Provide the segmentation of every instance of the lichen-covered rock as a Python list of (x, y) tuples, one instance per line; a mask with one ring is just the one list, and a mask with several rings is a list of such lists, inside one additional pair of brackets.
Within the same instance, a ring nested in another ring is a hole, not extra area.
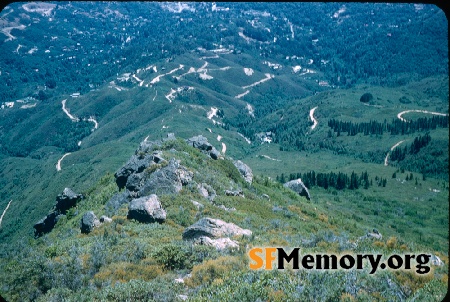
[(129, 191), (126, 190), (124, 191), (116, 194), (112, 196), (106, 204), (105, 209), (108, 215), (112, 215), (116, 213), (120, 206), (130, 201), (130, 195)]
[(165, 221), (166, 217), (166, 212), (162, 207), (157, 195), (153, 194), (152, 195), (139, 198), (132, 200), (129, 205), (129, 209), (127, 217), (129, 219), (134, 219), (140, 222), (148, 223), (157, 222), (161, 223)]
[(196, 244), (208, 246), (211, 246), (215, 248), (219, 251), (225, 250), (228, 249), (239, 249), (239, 244), (238, 242), (227, 237), (224, 238), (212, 239), (208, 237), (204, 236), (197, 238), (193, 240), (193, 243)]
[(243, 229), (236, 225), (232, 223), (227, 223), (219, 219), (214, 219), (206, 217), (201, 219), (191, 226), (187, 227), (183, 233), (183, 239), (193, 239), (205, 236), (214, 239), (225, 237), (240, 236), (251, 236), (252, 233), (253, 232), (247, 229)]
[(100, 217), (100, 222), (103, 223), (111, 223), (112, 221), (112, 219), (110, 217), (103, 215)]
[(244, 197), (242, 190), (225, 190), (224, 192), (226, 196), (239, 196)]
[(213, 201), (216, 196), (216, 191), (209, 185), (205, 183), (201, 183), (203, 184), (198, 184), (197, 186), (199, 194), (211, 201)]
[(252, 183), (253, 175), (251, 168), (240, 160), (234, 160), (233, 163), (243, 177), (247, 183), (251, 184)]
[(142, 184), (139, 188), (139, 190), (136, 195), (138, 197), (142, 196), (146, 196), (150, 194), (170, 194), (177, 193), (181, 190), (183, 185), (187, 185), (191, 182), (193, 177), (193, 173), (185, 168), (184, 166), (180, 165), (178, 160), (173, 158), (169, 161), (168, 165), (155, 171), (149, 175), (144, 175), (142, 182)]
[(148, 153), (152, 152), (155, 148), (160, 148), (161, 146), (161, 142), (159, 141), (149, 141), (146, 140), (142, 141), (137, 149), (136, 148), (135, 155), (143, 154), (144, 153)]
[(130, 175), (134, 173), (140, 173), (153, 162), (153, 156), (150, 154), (142, 154), (140, 155), (133, 155), (124, 166), (119, 169), (114, 175), (116, 179), (116, 183), (120, 190), (126, 186), (127, 180)]
[(142, 185), (142, 181), (144, 174), (144, 172), (140, 172), (142, 173), (137, 173), (131, 174), (127, 179), (125, 188), (130, 191), (139, 191)]
[(299, 178), (295, 180), (292, 180), (284, 184), (285, 187), (290, 189), (296, 192), (301, 196), (303, 196), (310, 200), (310, 194), (307, 188), (304, 184), (300, 178)]
[(201, 135), (197, 136), (195, 136), (186, 140), (187, 143), (195, 148), (196, 148), (203, 151), (211, 151), (213, 147), (208, 141), (207, 138)]
[(187, 144), (196, 148), (207, 154), (212, 158), (216, 160), (220, 157), (220, 152), (212, 145), (208, 142), (207, 138), (201, 135), (198, 136), (195, 136), (186, 140)]
[(220, 152), (214, 147), (210, 150), (209, 154), (212, 159), (217, 160), (219, 158), (220, 154)]
[(39, 221), (33, 226), (35, 230), (35, 237), (39, 237), (43, 235), (52, 231), (57, 222), (63, 215), (61, 215), (56, 212), (52, 212), (46, 216)]
[(98, 227), (100, 224), (100, 222), (97, 217), (92, 211), (87, 211), (83, 216), (81, 220), (81, 226), (80, 224), (81, 233), (87, 234), (91, 232), (92, 231), (94, 227)]
[(39, 237), (45, 234), (50, 232), (54, 227), (59, 219), (66, 214), (69, 209), (75, 206), (80, 200), (84, 198), (83, 194), (78, 194), (74, 192), (69, 188), (65, 188), (62, 193), (57, 196), (55, 204), (52, 209), (50, 213), (39, 221), (33, 226), (35, 230), (35, 237)]
[(74, 192), (69, 188), (64, 188), (63, 193), (58, 195), (56, 199), (56, 203), (54, 207), (55, 211), (59, 213), (60, 214), (66, 214), (67, 210), (68, 210), (76, 205), (78, 201), (79, 201), (83, 198), (84, 198), (82, 194), (78, 194)]

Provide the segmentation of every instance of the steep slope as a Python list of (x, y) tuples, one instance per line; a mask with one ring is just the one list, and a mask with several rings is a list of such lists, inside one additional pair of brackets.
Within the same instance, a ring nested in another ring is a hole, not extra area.
[[(330, 211), (324, 203), (310, 201), (266, 177), (247, 178), (252, 171), (226, 157), (214, 159), (207, 141), (200, 137), (189, 140), (194, 146), (173, 137), (160, 141), (144, 140), (127, 163), (113, 175), (106, 175), (93, 187), (83, 193), (84, 197), (60, 217), (54, 229), (29, 244), (22, 241), (12, 244), (3, 244), (0, 262), (1, 293), (10, 301), (29, 299), (44, 301), (61, 298), (80, 301), (99, 300), (169, 301), (179, 299), (221, 301), (231, 299), (255, 300), (270, 297), (277, 299), (311, 300), (315, 297), (326, 299), (352, 298), (357, 293), (369, 299), (380, 297), (393, 301), (428, 297), (431, 291), (438, 301), (445, 293), (446, 264), (433, 261), (431, 273), (420, 277), (412, 271), (384, 271), (371, 275), (368, 268), (361, 270), (339, 270), (333, 273), (316, 271), (253, 271), (248, 268), (249, 260), (245, 252), (252, 247), (268, 246), (300, 247), (303, 253), (412, 253), (424, 250), (447, 261), (444, 255), (405, 238), (384, 237), (365, 231), (372, 228), (363, 221), (351, 223), (345, 213)], [(126, 188), (119, 192), (118, 185), (122, 175), (126, 175)], [(124, 202), (115, 203), (120, 196), (126, 196)], [(155, 189), (146, 191), (156, 183)]]
[[(129, 144), (136, 144), (149, 135), (160, 138), (173, 131), (184, 138), (201, 133), (220, 150), (225, 150), (228, 155), (239, 158), (263, 155), (279, 160), (278, 155), (254, 153), (260, 141), (254, 134), (277, 128), (277, 110), (289, 108), (291, 104), (300, 100), (311, 105), (281, 126), (288, 130), (279, 147), (289, 149), (309, 148), (307, 141), (298, 138), (310, 128), (312, 143), (318, 145), (324, 138), (322, 121), (312, 130), (306, 112), (317, 106), (323, 92), (364, 83), (398, 85), (421, 79), (417, 87), (440, 99), (448, 95), (446, 81), (422, 80), (431, 74), (448, 74), (446, 21), (444, 13), (434, 5), (332, 4), (284, 3), (276, 6), (263, 3), (228, 3), (223, 6), (210, 3), (171, 4), (154, 2), (144, 3), (32, 3), (13, 3), (4, 8), (0, 16), (1, 31), (5, 39), (1, 42), (0, 77), (5, 85), (1, 86), (0, 137), (0, 206), (5, 207), (12, 198), (13, 203), (3, 221), (0, 238), (10, 241), (30, 234), (28, 229), (53, 203), (53, 196), (64, 189), (64, 181), (74, 182), (82, 190), (90, 187), (99, 176), (117, 169), (123, 156), (130, 152)], [(325, 147), (340, 153), (344, 148), (362, 158), (368, 153), (338, 140)], [(256, 171), (265, 173), (271, 168), (271, 175), (298, 172), (278, 169), (277, 160), (261, 167), (255, 166)], [(315, 113), (317, 119), (332, 118), (335, 107), (326, 102), (327, 106), (319, 106)], [(376, 150), (376, 158), (386, 156), (385, 149), (397, 142), (392, 139), (383, 144), (383, 150)], [(370, 110), (355, 112), (366, 119), (376, 115), (375, 107), (367, 106)], [(435, 99), (431, 100), (406, 109), (425, 110)], [(277, 130), (275, 138), (266, 137), (266, 142), (277, 140), (284, 135)], [(433, 109), (445, 113), (447, 105)], [(408, 167), (414, 166), (415, 159), (408, 159)], [(442, 167), (445, 161), (441, 160), (432, 166)], [(68, 153), (57, 168), (58, 161)]]

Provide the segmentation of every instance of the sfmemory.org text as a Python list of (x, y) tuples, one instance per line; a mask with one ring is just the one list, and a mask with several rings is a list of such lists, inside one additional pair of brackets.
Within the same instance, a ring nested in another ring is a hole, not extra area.
[(288, 252), (283, 248), (269, 247), (261, 248), (257, 247), (249, 250), (248, 255), (251, 261), (249, 265), (250, 269), (264, 269), (269, 270), (274, 269), (274, 263), (278, 264), (275, 268), (280, 270), (285, 269), (285, 265), (295, 270), (302, 269), (332, 270), (343, 269), (357, 269), (361, 270), (368, 266), (371, 275), (379, 269), (392, 269), (394, 270), (403, 269), (407, 270), (414, 269), (417, 274), (427, 274), (430, 270), (430, 255), (421, 253), (417, 255), (407, 254), (402, 255), (394, 254), (384, 258), (382, 254), (358, 254), (354, 255), (348, 254), (341, 255), (313, 254), (300, 255), (300, 248), (294, 248)]

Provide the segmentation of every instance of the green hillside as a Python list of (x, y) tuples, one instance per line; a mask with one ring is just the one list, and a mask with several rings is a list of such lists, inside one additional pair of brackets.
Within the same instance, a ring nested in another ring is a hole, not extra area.
[[(2, 294), (10, 301), (29, 299), (43, 301), (65, 299), (71, 301), (113, 300), (168, 301), (185, 296), (191, 301), (241, 299), (308, 300), (318, 297), (322, 299), (353, 299), (358, 292), (358, 298), (369, 300), (380, 298), (395, 301), (405, 298), (419, 299), (433, 292), (437, 302), (446, 292), (447, 266), (432, 266), (431, 273), (421, 276), (409, 271), (385, 271), (370, 275), (368, 269), (360, 271), (336, 271), (330, 275), (324, 272), (291, 271), (281, 272), (272, 271), (260, 272), (249, 270), (246, 250), (252, 247), (267, 246), (301, 247), (303, 253), (323, 252), (334, 253), (379, 253), (386, 254), (424, 251), (438, 255), (446, 262), (446, 250), (429, 244), (424, 238), (415, 238), (400, 232), (390, 232), (376, 221), (368, 221), (353, 209), (343, 210), (339, 205), (352, 203), (355, 195), (359, 195), (360, 201), (367, 204), (361, 211), (384, 202), (381, 196), (375, 202), (364, 189), (351, 194), (327, 194), (320, 190), (312, 190), (312, 201), (308, 200), (267, 177), (254, 177), (252, 184), (247, 184), (229, 158), (214, 160), (178, 139), (164, 142), (160, 148), (153, 148), (151, 152), (161, 150), (160, 156), (166, 159), (175, 158), (194, 175), (179, 193), (158, 195), (162, 205), (167, 213), (167, 219), (162, 223), (144, 223), (127, 218), (128, 204), (121, 205), (110, 223), (103, 223), (88, 234), (80, 233), (80, 220), (87, 211), (93, 211), (97, 217), (105, 214), (105, 205), (118, 190), (113, 175), (107, 174), (93, 187), (83, 192), (85, 197), (61, 219), (50, 233), (32, 241), (21, 241), (3, 246), (1, 265)], [(239, 242), (239, 248), (219, 251), (209, 246), (193, 245), (181, 237), (185, 228), (204, 217), (210, 217), (232, 223), (254, 232), (250, 237), (235, 237)], [(198, 192), (196, 184), (207, 182), (217, 194), (213, 201), (209, 201)], [(372, 222), (384, 235), (382, 239), (363, 238)], [(242, 196), (227, 196), (223, 192), (229, 189), (242, 191)], [(201, 202), (202, 206), (198, 209), (193, 201)], [(321, 280), (321, 286), (317, 287), (317, 280)], [(379, 213), (389, 217), (391, 213)], [(388, 279), (396, 285), (388, 285)]]
[[(13, 2), (0, 12), (0, 267), (0, 295), (12, 301), (136, 301), (357, 301), (440, 301), (447, 291), (449, 186), (448, 159), (449, 126), (448, 22), (444, 11), (435, 5), (407, 3), (325, 3), (91, 2)], [(299, 247), (305, 253), (430, 254), (431, 272), (422, 276), (412, 270), (341, 270), (323, 272), (314, 270), (250, 271), (248, 251), (256, 247)], [(207, 219), (219, 219), (251, 231), (252, 235), (186, 240), (185, 229)], [(163, 210), (155, 210), (161, 217), (138, 223), (140, 215), (127, 213), (136, 199), (147, 198), (156, 193)], [(93, 231), (86, 235), (79, 227), (87, 211), (113, 220), (99, 224), (90, 213), (85, 219), (96, 222)], [(67, 188), (84, 196), (74, 208), (60, 209)], [(282, 185), (300, 179), (304, 186), (301, 196)], [(253, 172), (253, 182), (245, 182), (245, 166)], [(167, 139), (174, 132), (176, 140)]]

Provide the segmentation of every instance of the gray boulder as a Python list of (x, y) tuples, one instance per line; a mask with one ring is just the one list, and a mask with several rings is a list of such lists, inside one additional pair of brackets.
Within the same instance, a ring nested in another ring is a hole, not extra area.
[(201, 135), (198, 136), (195, 136), (186, 140), (186, 141), (189, 145), (202, 151), (202, 152), (207, 154), (212, 158), (216, 160), (220, 157), (220, 152), (212, 145), (208, 142), (207, 138)]
[(244, 197), (243, 192), (242, 190), (225, 190), (224, 192), (226, 196), (237, 196)]
[(187, 143), (195, 148), (196, 148), (203, 151), (211, 151), (213, 147), (208, 141), (207, 138), (201, 135), (197, 136), (195, 136), (186, 140)]
[(146, 155), (140, 154), (142, 155), (133, 155), (124, 166), (119, 169), (114, 175), (116, 179), (116, 183), (120, 189), (125, 188), (126, 184), (128, 178), (131, 174), (143, 172), (145, 168), (149, 166), (153, 161), (153, 156), (150, 154), (144, 154)]
[(167, 166), (159, 169), (149, 175), (145, 175), (142, 181), (142, 185), (139, 187), (139, 191), (137, 193), (137, 197), (144, 196), (151, 194), (170, 194), (177, 193), (183, 188), (181, 187), (188, 184), (192, 181), (193, 173), (185, 168), (185, 167), (179, 164), (179, 161), (172, 158)]
[(33, 227), (35, 230), (35, 237), (39, 237), (45, 234), (50, 232), (54, 227), (59, 219), (66, 214), (69, 209), (74, 207), (80, 200), (84, 198), (83, 194), (78, 194), (74, 192), (69, 188), (65, 188), (62, 193), (57, 196), (55, 204), (49, 214), (37, 222)]
[(134, 219), (140, 222), (149, 223), (157, 222), (161, 223), (165, 221), (166, 217), (166, 212), (162, 207), (157, 195), (153, 194), (152, 195), (139, 198), (132, 200), (129, 205), (129, 209), (127, 217), (129, 219)]
[(252, 171), (250, 167), (239, 160), (234, 160), (233, 163), (243, 177), (247, 183), (251, 184), (252, 182), (253, 176)]
[(153, 158), (153, 162), (157, 164), (159, 164), (163, 162), (165, 162), (165, 160), (162, 156), (162, 152), (160, 151), (156, 151), (152, 153)]
[(303, 196), (310, 200), (310, 194), (307, 188), (304, 184), (300, 178), (299, 178), (295, 180), (292, 180), (284, 184), (284, 187), (288, 188), (296, 192), (301, 196)]
[(68, 210), (76, 205), (78, 201), (79, 201), (85, 197), (81, 194), (78, 194), (73, 191), (69, 188), (64, 188), (63, 193), (58, 195), (56, 199), (56, 203), (54, 207), (55, 212), (57, 212), (60, 214), (66, 214), (67, 210)]
[(214, 146), (209, 153), (210, 157), (215, 160), (217, 160), (219, 158), (220, 154), (220, 153)]
[(136, 148), (135, 155), (143, 154), (144, 153), (148, 153), (152, 152), (155, 148), (160, 148), (161, 146), (161, 142), (157, 141), (149, 141), (143, 140), (145, 141), (142, 141), (137, 149)]
[(208, 237), (204, 236), (197, 238), (193, 240), (193, 243), (196, 244), (208, 246), (212, 246), (213, 247), (217, 249), (215, 250), (222, 251), (228, 249), (239, 249), (239, 244), (238, 242), (227, 237), (224, 238), (212, 239)]
[(52, 230), (58, 221), (63, 215), (59, 214), (56, 212), (52, 212), (37, 222), (33, 227), (35, 229), (35, 233), (34, 234), (36, 238), (41, 236), (52, 231)]
[(216, 196), (216, 191), (209, 185), (205, 183), (201, 183), (203, 184), (198, 184), (197, 187), (199, 194), (211, 201), (213, 201)]
[(116, 213), (120, 206), (130, 201), (130, 192), (126, 190), (124, 191), (116, 194), (112, 196), (105, 206), (105, 209), (108, 215), (112, 215)]
[(94, 227), (98, 227), (100, 224), (100, 222), (94, 213), (95, 212), (89, 211), (83, 215), (83, 216), (81, 220), (81, 226), (80, 224), (81, 233), (87, 234), (91, 232), (92, 231)]
[(226, 211), (235, 211), (237, 210), (233, 207), (234, 208), (227, 208), (225, 205), (221, 204), (223, 205), (218, 205), (217, 207)]
[(214, 239), (225, 237), (240, 236), (251, 236), (253, 232), (247, 229), (243, 229), (236, 225), (232, 223), (227, 223), (223, 221), (218, 219), (214, 219), (206, 217), (201, 219), (194, 224), (186, 228), (183, 233), (182, 236), (184, 240), (195, 239), (201, 237), (208, 237)]
[(142, 181), (145, 172), (140, 172), (142, 173), (135, 173), (130, 175), (127, 179), (126, 184), (125, 186), (127, 190), (132, 192), (140, 190), (140, 189), (142, 185)]
[(103, 215), (100, 217), (100, 222), (103, 223), (111, 223), (112, 221), (112, 219), (110, 217)]
[(366, 234), (366, 235), (359, 237), (359, 240), (372, 239), (374, 239), (381, 240), (383, 236), (382, 235), (375, 227), (372, 232), (368, 231)]

